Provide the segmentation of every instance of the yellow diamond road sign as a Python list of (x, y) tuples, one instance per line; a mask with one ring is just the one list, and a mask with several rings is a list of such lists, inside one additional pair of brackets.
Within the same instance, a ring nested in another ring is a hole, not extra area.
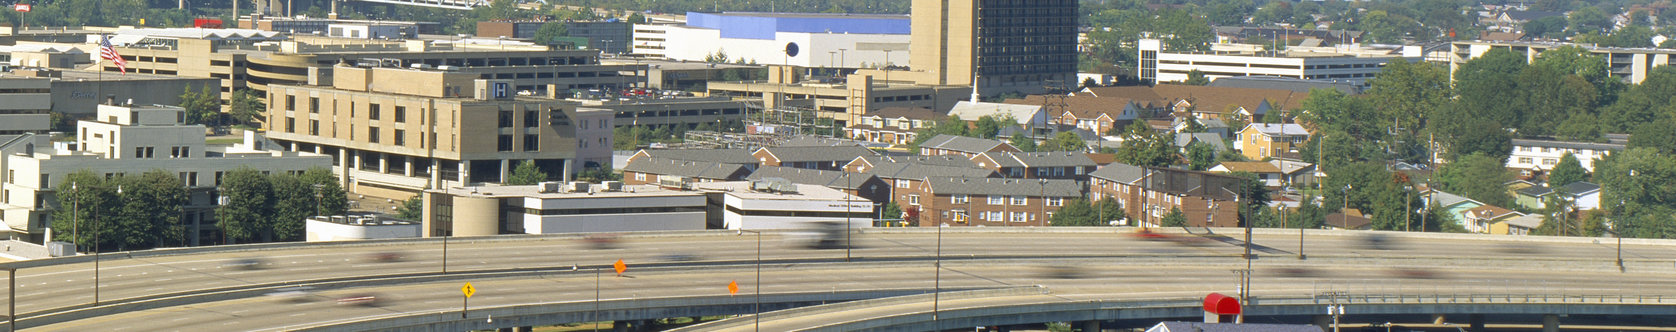
[(468, 281), (461, 289), (463, 295), (468, 298), (472, 297), (475, 292), (475, 288)]

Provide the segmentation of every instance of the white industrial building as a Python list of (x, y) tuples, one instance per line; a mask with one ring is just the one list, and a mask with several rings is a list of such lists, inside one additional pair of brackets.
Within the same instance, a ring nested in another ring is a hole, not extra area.
[(421, 226), (419, 222), (395, 219), (374, 215), (351, 215), (347, 216), (316, 216), (305, 220), (306, 242), (348, 241), (411, 238), (417, 238), (420, 234)]
[(721, 193), (723, 228), (730, 229), (763, 230), (768, 229), (794, 230), (812, 228), (815, 223), (849, 223), (851, 228), (861, 228), (872, 227), (872, 201), (824, 186), (799, 184), (769, 179), (751, 182), (713, 182), (692, 184), (695, 190)]
[[(726, 54), (730, 62), (742, 60), (759, 64), (790, 65), (815, 68), (828, 67), (850, 68), (877, 67), (882, 64), (907, 64), (909, 57), (908, 15), (823, 14), (803, 13), (731, 13), (689, 13), (687, 24), (637, 24), (634, 29), (633, 54), (678, 60), (701, 61), (718, 52)], [(799, 49), (797, 56), (787, 56), (785, 51), (787, 44), (797, 44)]]
[(1211, 79), (1241, 76), (1265, 76), (1353, 83), (1359, 86), (1366, 86), (1368, 80), (1376, 76), (1388, 62), (1397, 60), (1422, 61), (1422, 49), (1417, 46), (1403, 46), (1399, 48), (1366, 48), (1354, 45), (1335, 47), (1291, 47), (1284, 51), (1227, 50), (1223, 51), (1174, 53), (1163, 49), (1162, 41), (1154, 39), (1140, 39), (1138, 48), (1140, 79), (1151, 83), (1187, 81), (1190, 71), (1198, 70)]
[(31, 134), (17, 137), (0, 146), (7, 155), (3, 164), (5, 180), (0, 193), (0, 218), (5, 221), (14, 238), (37, 242), (45, 238), (53, 208), (57, 203), (55, 188), (67, 174), (85, 170), (109, 177), (140, 174), (154, 170), (163, 170), (177, 174), (189, 190), (190, 197), (183, 220), (189, 245), (198, 245), (201, 238), (213, 235), (215, 200), (213, 190), (226, 172), (245, 167), (264, 172), (298, 174), (311, 168), (331, 168), (331, 157), (313, 153), (273, 150), (279, 147), (253, 132), (246, 132), (243, 144), (211, 145), (206, 142), (204, 125), (184, 125), (185, 109), (171, 106), (125, 106), (99, 105), (95, 121), (78, 121), (76, 140), (45, 143), (47, 136)]

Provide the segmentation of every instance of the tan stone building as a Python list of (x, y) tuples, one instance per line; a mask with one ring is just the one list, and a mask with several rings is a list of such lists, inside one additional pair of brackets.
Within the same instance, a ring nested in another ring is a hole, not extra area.
[(913, 0), (911, 9), (912, 35), (911, 72), (903, 73), (921, 84), (940, 85), (970, 85), (976, 83), (981, 93), (987, 94), (1012, 91), (1040, 92), (1048, 85), (1076, 86), (1077, 60), (1077, 14), (1078, 4), (1076, 0), (1042, 0), (1022, 1), (1000, 0)]
[(380, 197), (406, 198), (421, 190), (466, 183), (505, 182), (512, 168), (522, 161), (532, 160), (554, 179), (564, 178), (581, 168), (575, 165), (578, 142), (574, 120), (577, 112), (574, 104), (550, 99), (515, 96), (511, 80), (485, 80), (475, 74), (432, 70), (336, 66), (330, 86), (275, 85), (267, 96), (266, 130), (270, 138), (292, 150), (315, 152), (334, 156), (334, 168), (352, 192)]

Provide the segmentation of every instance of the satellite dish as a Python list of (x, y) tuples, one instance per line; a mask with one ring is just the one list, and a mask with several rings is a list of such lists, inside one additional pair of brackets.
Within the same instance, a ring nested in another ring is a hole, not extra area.
[(794, 42), (790, 42), (785, 47), (785, 54), (789, 57), (794, 57), (798, 55), (800, 50), (799, 46)]

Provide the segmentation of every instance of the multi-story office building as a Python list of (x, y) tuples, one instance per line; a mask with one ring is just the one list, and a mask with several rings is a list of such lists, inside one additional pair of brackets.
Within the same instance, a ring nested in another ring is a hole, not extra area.
[[(195, 78), (165, 75), (145, 74), (107, 75), (94, 71), (70, 70), (29, 69), (0, 74), (0, 82), (36, 81), (36, 86), (42, 83), (49, 83), (50, 111), (74, 117), (90, 117), (96, 114), (97, 105), (109, 99), (140, 105), (180, 105), (182, 93), (187, 90), (197, 92), (209, 88), (212, 92), (221, 84), (220, 80), (209, 78)], [(22, 103), (0, 102), (0, 110), (13, 110), (32, 104)], [(0, 90), (0, 96), (11, 95), (7, 93), (24, 93), (20, 90)], [(6, 124), (19, 125), (18, 121), (0, 121), (0, 128), (4, 128)], [(44, 126), (48, 120), (42, 111), (41, 119), (27, 121), (37, 121)], [(6, 114), (23, 114), (12, 112)]]
[[(266, 93), (268, 85), (316, 84), (329, 81), (333, 66), (340, 63), (444, 69), (476, 75), (480, 78), (510, 80), (516, 93), (548, 95), (550, 86), (561, 90), (634, 87), (643, 84), (642, 65), (600, 65), (598, 50), (551, 50), (544, 46), (497, 41), (457, 40), (452, 41), (351, 39), (305, 35), (288, 36), (266, 31), (222, 29), (205, 36), (198, 29), (142, 29), (121, 31), (112, 41), (126, 61), (129, 72), (222, 79), (222, 100), (230, 100), (233, 90), (247, 88)], [(102, 70), (114, 73), (119, 68), (108, 61), (102, 63)]]
[(772, 67), (768, 81), (722, 82), (712, 82), (707, 86), (712, 95), (727, 95), (748, 100), (761, 100), (765, 108), (814, 109), (818, 117), (834, 119), (837, 126), (846, 126), (851, 123), (859, 123), (861, 118), (875, 111), (888, 107), (921, 107), (947, 113), (958, 102), (967, 97), (972, 89), (966, 86), (894, 84), (876, 81), (877, 77), (865, 74), (852, 74), (841, 80), (800, 82), (792, 67)]
[(713, 126), (718, 126), (725, 122), (745, 120), (746, 102), (722, 97), (670, 97), (653, 95), (630, 97), (612, 97), (605, 99), (585, 99), (575, 98), (569, 100), (578, 103), (583, 107), (609, 110), (613, 112), (614, 126), (655, 126), (682, 125), (690, 129), (706, 123)]
[(980, 93), (988, 94), (1014, 91), (1039, 92), (1048, 86), (1076, 87), (1077, 53), (1077, 16), (1078, 4), (1076, 0), (913, 0), (911, 9), (913, 54), (910, 63), (913, 71), (909, 72), (920, 84), (943, 85), (964, 85), (977, 84)]
[(615, 19), (606, 21), (572, 21), (566, 22), (567, 32), (570, 37), (584, 38), (588, 40), (588, 49), (599, 50), (605, 53), (618, 54), (628, 53), (632, 44), (633, 24)]
[(154, 170), (162, 170), (177, 174), (189, 191), (189, 199), (181, 223), (185, 245), (196, 245), (221, 239), (214, 225), (215, 187), (220, 185), (223, 173), (244, 167), (266, 172), (295, 174), (314, 168), (325, 168), (331, 165), (331, 157), (312, 153), (269, 150), (276, 148), (253, 132), (248, 132), (243, 143), (229, 146), (207, 144), (203, 125), (184, 125), (185, 109), (171, 106), (128, 106), (98, 105), (98, 114), (94, 120), (78, 122), (74, 142), (56, 142), (50, 147), (25, 139), (21, 150), (9, 142), (0, 149), (7, 149), (3, 189), (0, 196), (0, 214), (16, 238), (38, 242), (44, 239), (57, 203), (56, 191), (67, 174), (85, 170), (109, 177), (140, 174)]
[(1462, 41), (1452, 43), (1449, 62), (1452, 69), (1493, 49), (1506, 49), (1525, 57), (1528, 62), (1534, 60), (1541, 52), (1564, 46), (1574, 46), (1581, 47), (1607, 62), (1608, 74), (1612, 77), (1621, 79), (1629, 83), (1638, 84), (1645, 80), (1654, 67), (1671, 65), (1676, 57), (1676, 50), (1652, 48), (1621, 48), (1551, 42), (1484, 41)]
[(47, 79), (15, 78), (0, 78), (0, 135), (17, 135), (27, 133), (42, 133), (50, 129), (50, 111), (52, 104), (51, 81)]
[(1161, 41), (1154, 39), (1141, 39), (1138, 46), (1140, 80), (1154, 83), (1187, 81), (1189, 72), (1198, 70), (1211, 79), (1244, 76), (1268, 76), (1315, 80), (1350, 82), (1360, 86), (1366, 86), (1366, 81), (1376, 76), (1389, 61), (1422, 61), (1421, 49), (1417, 46), (1405, 46), (1399, 49), (1383, 49), (1351, 47), (1341, 48), (1294, 48), (1279, 52), (1264, 51), (1214, 52), (1174, 52), (1164, 49)]
[(274, 86), (268, 93), (265, 129), (273, 139), (291, 150), (315, 152), (335, 156), (333, 166), (350, 191), (373, 196), (404, 199), (421, 190), (475, 182), (505, 182), (512, 167), (525, 160), (532, 161), (554, 178), (566, 178), (576, 171), (578, 114), (574, 103), (551, 99), (516, 96), (511, 80), (487, 80), (470, 73), (420, 69), (336, 66), (329, 86), (299, 85)]

